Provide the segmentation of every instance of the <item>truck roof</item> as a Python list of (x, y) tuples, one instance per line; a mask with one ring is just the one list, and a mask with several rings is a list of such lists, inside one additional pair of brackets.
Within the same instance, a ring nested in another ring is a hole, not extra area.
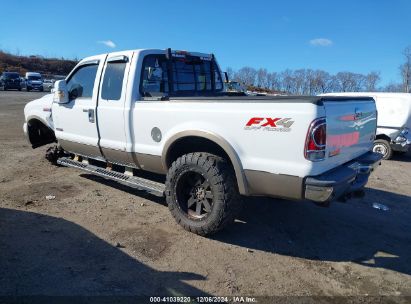
[[(118, 55), (122, 53), (131, 51), (134, 52), (144, 52), (156, 54), (166, 54), (167, 50), (168, 49), (154, 49), (146, 48), (144, 49), (137, 49), (123, 50), (114, 52), (97, 54), (92, 56), (86, 57), (80, 60), (80, 62), (85, 61), (92, 60), (96, 57), (94, 56), (107, 55)], [(189, 54), (193, 56), (210, 57), (213, 55), (209, 53), (193, 52), (194, 51), (177, 50), (172, 50), (171, 49), (172, 53), (176, 53)]]

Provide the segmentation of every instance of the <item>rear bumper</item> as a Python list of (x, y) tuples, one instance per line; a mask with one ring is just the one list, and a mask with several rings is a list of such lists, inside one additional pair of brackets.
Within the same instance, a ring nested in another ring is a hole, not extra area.
[(341, 197), (345, 195), (362, 189), (368, 181), (368, 178), (372, 171), (379, 165), (382, 158), (382, 154), (371, 152), (369, 152), (350, 162), (340, 166), (332, 170), (320, 175), (312, 177), (306, 177), (304, 185), (304, 197), (309, 200), (322, 203)]

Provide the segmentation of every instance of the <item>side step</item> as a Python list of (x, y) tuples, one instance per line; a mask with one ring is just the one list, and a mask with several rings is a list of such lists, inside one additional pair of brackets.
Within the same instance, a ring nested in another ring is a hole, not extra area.
[(156, 182), (146, 179), (121, 173), (120, 172), (110, 171), (103, 168), (88, 164), (84, 162), (80, 162), (66, 157), (62, 157), (57, 160), (57, 164), (64, 166), (76, 168), (83, 170), (95, 175), (100, 176), (107, 179), (113, 180), (122, 184), (141, 190), (146, 191), (152, 194), (160, 197), (164, 197), (165, 186), (164, 184)]

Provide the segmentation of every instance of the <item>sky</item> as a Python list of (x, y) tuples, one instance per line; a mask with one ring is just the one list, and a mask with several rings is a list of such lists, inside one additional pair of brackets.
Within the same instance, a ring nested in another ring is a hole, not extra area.
[(121, 50), (143, 48), (168, 48), (209, 53), (214, 53), (221, 67), (238, 69), (244, 66), (267, 68), (270, 72), (301, 68), (322, 69), (331, 73), (346, 71), (361, 73), (380, 71), (383, 85), (400, 81), (399, 66), (403, 61), (402, 52), (411, 42), (411, 0), (303, 0), (263, 1), (255, 0), (219, 1), (215, 0), (203, 1), (160, 0), (152, 1), (103, 1), (71, 0), (67, 1), (9, 1), (2, 4), (1, 24), (0, 33), (0, 49), (23, 55), (42, 55), (48, 57), (83, 58), (87, 56)]

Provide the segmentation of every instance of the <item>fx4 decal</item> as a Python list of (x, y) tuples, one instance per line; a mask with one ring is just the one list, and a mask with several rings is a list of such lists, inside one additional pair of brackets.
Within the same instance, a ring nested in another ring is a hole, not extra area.
[(252, 117), (247, 123), (244, 128), (246, 130), (260, 130), (270, 131), (287, 132), (291, 131), (291, 127), (294, 123), (294, 121), (290, 118), (272, 118), (256, 117)]

